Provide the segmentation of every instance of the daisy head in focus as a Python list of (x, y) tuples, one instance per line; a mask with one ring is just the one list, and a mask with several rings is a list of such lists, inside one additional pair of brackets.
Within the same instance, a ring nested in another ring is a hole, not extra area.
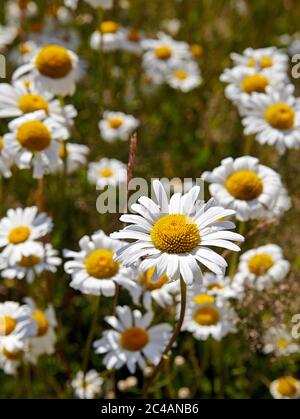
[(248, 251), (242, 254), (240, 257), (236, 278), (241, 282), (247, 281), (251, 286), (260, 291), (277, 283), (285, 279), (290, 269), (290, 263), (286, 260), (285, 260), (281, 249), (278, 245), (272, 244), (268, 244)]
[(272, 354), (277, 357), (284, 356), (289, 356), (293, 354), (299, 353), (300, 347), (298, 343), (293, 339), (292, 335), (291, 330), (288, 330), (287, 326), (283, 324), (279, 324), (271, 327), (267, 330), (263, 338), (263, 352), (266, 354)]
[(236, 228), (233, 222), (219, 220), (235, 214), (235, 211), (218, 206), (211, 200), (206, 204), (198, 200), (200, 186), (193, 186), (188, 193), (183, 195), (176, 193), (169, 199), (163, 186), (159, 180), (154, 180), (152, 185), (157, 202), (145, 196), (140, 197), (137, 204), (133, 204), (130, 208), (138, 214), (123, 214), (119, 220), (131, 224), (121, 231), (111, 234), (111, 237), (123, 240), (132, 240), (132, 242), (121, 248), (117, 253), (117, 260), (121, 260), (127, 266), (131, 266), (142, 261), (139, 266), (144, 273), (149, 269), (155, 267), (153, 277), (154, 281), (166, 274), (171, 282), (181, 277), (189, 285), (202, 279), (202, 272), (200, 264), (217, 274), (223, 274), (227, 264), (224, 258), (214, 251), (210, 247), (224, 248), (239, 252), (239, 248), (234, 242), (240, 242), (244, 240), (242, 236), (229, 230)]
[(275, 47), (271, 47), (254, 49), (249, 47), (244, 50), (242, 54), (232, 53), (230, 56), (233, 62), (234, 66), (239, 66), (249, 68), (253, 68), (259, 71), (270, 69), (276, 72), (286, 73), (288, 69), (288, 62), (289, 58), (287, 54)]
[(37, 52), (29, 63), (25, 64), (16, 70), (12, 78), (15, 80), (27, 73), (31, 72), (36, 87), (41, 91), (46, 91), (61, 96), (73, 95), (76, 88), (76, 80), (79, 67), (79, 59), (75, 53), (59, 45), (53, 44), (42, 46)]
[(253, 93), (252, 97), (248, 100), (244, 108), (241, 102), (242, 113), (243, 117), (242, 122), (244, 126), (244, 131), (245, 135), (249, 135), (254, 134), (257, 141), (261, 144), (267, 144), (276, 147), (277, 151), (282, 154), (288, 149), (298, 149), (300, 146), (300, 99), (294, 96), (294, 86), (290, 84), (280, 86), (275, 89), (271, 87), (267, 87), (265, 93)]
[(15, 163), (19, 169), (26, 169), (33, 168), (33, 178), (41, 178), (46, 174), (55, 169), (59, 164), (59, 154), (61, 142), (69, 137), (69, 130), (53, 119), (46, 116), (45, 111), (37, 111), (35, 112), (26, 114), (10, 122), (9, 125), (10, 132), (4, 135), (3, 139), (4, 147), (4, 151), (13, 158)]
[(48, 234), (52, 229), (52, 220), (44, 213), (38, 213), (37, 207), (28, 207), (24, 209), (20, 208), (8, 210), (6, 216), (0, 220), (0, 248), (2, 248), (1, 257), (5, 259), (9, 265), (14, 265), (21, 260), (23, 256), (28, 257), (35, 254), (40, 249), (40, 245), (37, 241)]
[(295, 378), (291, 376), (283, 376), (271, 382), (270, 387), (270, 392), (274, 399), (299, 399), (300, 397), (300, 381)]
[(105, 111), (103, 115), (103, 119), (99, 123), (99, 127), (101, 136), (105, 141), (110, 143), (115, 141), (119, 139), (123, 141), (127, 141), (132, 133), (136, 130), (139, 125), (139, 121), (134, 117), (126, 114), (122, 112), (115, 112)]
[(96, 370), (89, 370), (85, 375), (83, 371), (78, 371), (74, 379), (72, 380), (71, 385), (76, 397), (80, 399), (93, 399), (100, 395), (102, 390), (102, 386), (104, 381), (103, 379)]
[(72, 276), (71, 287), (85, 294), (98, 295), (102, 295), (106, 297), (111, 297), (115, 295), (116, 287), (116, 283), (126, 288), (133, 286), (133, 272), (120, 263), (114, 260), (115, 253), (123, 245), (120, 241), (112, 239), (105, 235), (104, 231), (98, 231), (90, 237), (84, 236), (79, 243), (80, 251), (76, 252), (68, 250), (64, 252), (65, 257), (73, 259), (65, 263), (65, 271)]
[(108, 185), (117, 187), (122, 183), (126, 183), (127, 173), (127, 165), (118, 160), (114, 159), (102, 158), (97, 162), (93, 162), (89, 163), (88, 170), (88, 178), (89, 182), (97, 185), (97, 189), (101, 189)]
[(106, 354), (103, 361), (107, 369), (119, 369), (125, 365), (132, 375), (134, 374), (138, 365), (142, 371), (146, 368), (148, 360), (151, 364), (157, 365), (166, 346), (172, 334), (172, 329), (169, 324), (163, 323), (151, 326), (154, 314), (150, 311), (143, 315), (139, 310), (132, 310), (127, 306), (118, 306), (116, 309), (116, 316), (111, 316), (105, 317), (106, 322), (113, 328), (103, 332), (102, 338), (94, 342), (94, 346), (96, 354)]
[(39, 242), (34, 242), (34, 253), (30, 254), (26, 256), (22, 256), (20, 260), (14, 264), (6, 266), (1, 273), (1, 277), (7, 279), (16, 279), (20, 280), (24, 279), (30, 284), (44, 272), (50, 272), (55, 273), (58, 267), (62, 261), (58, 256), (58, 251), (54, 249), (50, 243), (44, 245)]
[(203, 180), (209, 183), (209, 192), (215, 198), (218, 203), (226, 208), (231, 208), (235, 210), (237, 219), (243, 221), (251, 219), (272, 218), (272, 212), (275, 208), (283, 188), (280, 175), (270, 168), (260, 164), (258, 159), (250, 156), (245, 156), (234, 159), (230, 157), (223, 159), (220, 166), (216, 168), (211, 172), (204, 172), (202, 176)]
[(55, 173), (63, 171), (66, 164), (67, 173), (70, 174), (74, 173), (87, 164), (87, 158), (90, 151), (88, 146), (81, 144), (67, 142), (62, 142), (60, 146), (59, 155), (59, 165), (54, 171)]
[(196, 88), (201, 84), (202, 80), (200, 70), (198, 64), (194, 61), (189, 61), (185, 62), (180, 62), (175, 65), (171, 67), (170, 71), (166, 78), (167, 83), (173, 88), (180, 91), (186, 93)]
[(120, 26), (118, 22), (112, 21), (102, 21), (96, 31), (93, 32), (91, 36), (90, 43), (91, 48), (95, 50), (102, 50), (106, 52), (118, 50), (120, 46), (122, 41), (123, 36), (122, 35), (122, 31)]

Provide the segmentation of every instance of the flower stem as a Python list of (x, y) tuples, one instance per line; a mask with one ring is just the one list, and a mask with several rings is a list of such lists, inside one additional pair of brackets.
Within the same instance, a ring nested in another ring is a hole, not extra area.
[(99, 309), (100, 305), (100, 296), (96, 298), (96, 299), (94, 315), (91, 326), (86, 343), (84, 351), (83, 364), (82, 369), (85, 376), (86, 373), (88, 368), (90, 351), (91, 349), (92, 343), (95, 333), (96, 325), (97, 325)]
[(147, 398), (149, 388), (153, 381), (157, 375), (161, 370), (165, 359), (168, 358), (168, 354), (172, 348), (178, 337), (184, 320), (186, 307), (186, 285), (184, 281), (181, 276), (180, 280), (181, 296), (181, 303), (180, 314), (179, 319), (175, 328), (172, 336), (170, 340), (162, 354), (160, 361), (155, 368), (153, 372), (148, 381), (146, 381), (143, 389), (142, 394), (143, 398)]
[(246, 155), (250, 155), (251, 153), (252, 146), (254, 142), (255, 137), (252, 133), (252, 135), (248, 135), (245, 140), (243, 154)]

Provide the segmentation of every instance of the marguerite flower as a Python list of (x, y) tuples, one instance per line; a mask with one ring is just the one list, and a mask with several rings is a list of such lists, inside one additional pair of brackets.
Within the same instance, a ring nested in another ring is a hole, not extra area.
[(283, 376), (273, 381), (270, 386), (270, 392), (272, 396), (276, 399), (299, 399), (300, 397), (300, 381), (291, 376)]
[(171, 68), (169, 73), (166, 77), (167, 83), (173, 88), (181, 91), (185, 93), (190, 91), (194, 89), (200, 85), (202, 80), (199, 68), (197, 63), (193, 61), (188, 61), (186, 62), (181, 62), (172, 67)]
[(273, 284), (275, 284), (285, 279), (290, 269), (290, 263), (284, 259), (281, 248), (273, 243), (247, 251), (240, 256), (240, 261), (238, 266), (237, 279), (247, 281), (255, 288), (260, 291)]
[(88, 170), (88, 180), (92, 183), (97, 183), (97, 188), (101, 189), (108, 185), (113, 186), (118, 186), (122, 183), (126, 182), (127, 174), (127, 166), (123, 163), (115, 159), (111, 159), (103, 158), (96, 162), (89, 163)]
[(215, 297), (216, 298), (227, 300), (228, 299), (234, 299), (239, 300), (243, 297), (244, 293), (244, 287), (242, 282), (232, 280), (231, 278), (220, 275), (215, 275), (211, 273), (205, 273), (203, 279), (202, 292), (206, 293)]
[(6, 26), (0, 25), (0, 51), (4, 50), (6, 46), (10, 45), (15, 39), (18, 33), (17, 28), (15, 25), (10, 26)]
[(102, 385), (104, 381), (103, 379), (96, 370), (91, 370), (84, 374), (83, 371), (78, 371), (74, 379), (72, 380), (71, 385), (73, 389), (76, 396), (81, 399), (93, 399), (100, 394), (102, 389)]
[(135, 241), (122, 247), (117, 253), (117, 260), (122, 260), (126, 266), (131, 266), (143, 259), (139, 267), (144, 272), (155, 266), (154, 281), (166, 274), (170, 281), (178, 280), (181, 274), (184, 281), (189, 285), (202, 279), (201, 264), (217, 274), (222, 274), (227, 264), (223, 258), (209, 247), (211, 246), (222, 247), (235, 251), (239, 251), (239, 247), (230, 241), (243, 241), (243, 236), (227, 230), (235, 227), (233, 223), (220, 221), (222, 218), (235, 214), (233, 210), (223, 208), (214, 204), (213, 199), (205, 204), (197, 200), (201, 187), (195, 186), (186, 194), (175, 193), (169, 202), (163, 185), (157, 180), (153, 181), (153, 189), (158, 203), (144, 196), (138, 199), (139, 204), (133, 204), (132, 209), (139, 215), (125, 214), (121, 216), (120, 221), (133, 224), (110, 236), (114, 238), (133, 240)]
[(271, 69), (282, 73), (287, 72), (288, 64), (288, 56), (283, 52), (279, 50), (275, 47), (269, 47), (265, 48), (257, 48), (259, 49), (248, 48), (243, 51), (243, 54), (232, 53), (230, 56), (235, 66), (241, 66), (250, 68), (254, 68), (259, 71), (266, 69)]
[(1, 273), (2, 278), (9, 279), (16, 279), (20, 280), (25, 279), (30, 283), (34, 281), (34, 279), (39, 277), (43, 272), (51, 272), (53, 273), (57, 271), (57, 267), (61, 264), (62, 260), (58, 256), (58, 251), (53, 248), (51, 244), (48, 243), (44, 245), (40, 242), (36, 242), (34, 248), (34, 253), (27, 256), (22, 256), (22, 258), (12, 266), (7, 266)]
[(254, 134), (257, 141), (262, 144), (274, 145), (280, 154), (283, 154), (288, 148), (300, 148), (300, 99), (293, 97), (294, 86), (290, 85), (284, 85), (275, 89), (267, 86), (265, 94), (261, 94), (255, 93), (248, 99), (245, 107), (241, 106), (243, 117), (242, 122), (245, 128), (243, 132), (247, 135)]
[(126, 365), (131, 374), (135, 373), (137, 364), (143, 371), (146, 367), (146, 360), (155, 365), (159, 363), (162, 354), (171, 336), (172, 330), (170, 325), (166, 323), (151, 326), (153, 316), (153, 312), (147, 312), (144, 316), (140, 311), (136, 310), (132, 311), (128, 306), (118, 306), (116, 309), (116, 317), (112, 316), (105, 317), (106, 322), (114, 329), (103, 332), (102, 338), (94, 342), (95, 352), (98, 354), (106, 354), (103, 361), (107, 369), (118, 369)]
[(9, 127), (11, 132), (4, 135), (3, 139), (4, 147), (4, 151), (9, 155), (13, 157), (16, 165), (21, 169), (28, 169), (33, 166), (33, 178), (41, 178), (50, 171), (55, 169), (59, 164), (59, 154), (61, 142), (69, 137), (69, 130), (51, 118), (45, 118), (45, 111), (37, 111), (35, 112), (26, 114), (10, 122)]
[(72, 276), (71, 287), (85, 294), (102, 295), (108, 297), (115, 295), (116, 283), (125, 287), (133, 286), (132, 279), (132, 272), (120, 263), (115, 261), (114, 258), (116, 251), (122, 247), (122, 243), (116, 240), (110, 238), (102, 231), (98, 231), (90, 237), (85, 236), (79, 241), (80, 251), (76, 252), (66, 250), (64, 254), (66, 258), (74, 259), (65, 263), (65, 271)]
[(31, 72), (33, 76), (34, 82), (38, 89), (42, 91), (47, 91), (61, 96), (72, 95), (74, 94), (76, 86), (76, 80), (78, 69), (78, 58), (75, 53), (59, 45), (51, 44), (42, 47), (35, 55), (29, 63), (22, 66), (16, 70), (13, 76), (13, 80), (16, 80), (23, 75), (29, 72)]
[(52, 228), (52, 220), (44, 213), (38, 213), (37, 207), (28, 207), (24, 209), (20, 208), (8, 210), (6, 216), (0, 220), (0, 247), (4, 248), (1, 253), (2, 257), (7, 260), (8, 264), (13, 265), (22, 259), (23, 255), (25, 257), (35, 254), (40, 245), (36, 241), (50, 232)]
[(32, 40), (28, 40), (16, 46), (9, 54), (9, 58), (10, 62), (16, 66), (19, 66), (29, 62), (33, 57), (38, 49), (38, 45), (33, 41)]
[(221, 165), (210, 172), (204, 172), (202, 176), (203, 180), (210, 183), (209, 190), (211, 195), (215, 198), (218, 203), (226, 208), (231, 208), (235, 210), (237, 219), (244, 221), (251, 219), (269, 218), (278, 198), (278, 195), (283, 187), (280, 176), (273, 170), (265, 166), (260, 164), (258, 159), (250, 156), (243, 156), (234, 160), (230, 157), (222, 160)]
[(36, 2), (28, 0), (11, 0), (6, 2), (5, 3), (6, 8), (5, 13), (5, 15), (8, 22), (14, 26), (18, 25), (20, 17), (20, 12), (22, 9), (22, 12), (25, 18), (30, 18), (34, 17), (37, 13), (38, 11), (38, 7), (36, 3)]
[(12, 174), (10, 169), (13, 164), (13, 160), (12, 156), (7, 155), (7, 153), (3, 152), (4, 146), (3, 142), (3, 138), (4, 137), (0, 136), (0, 175), (1, 175), (6, 178), (12, 177), (11, 176)]
[(113, 51), (119, 48), (122, 38), (122, 34), (120, 26), (117, 22), (111, 21), (102, 21), (99, 26), (97, 30), (92, 33), (90, 43), (92, 49), (97, 50), (109, 51)]
[(60, 160), (59, 167), (54, 172), (62, 171), (64, 167), (64, 161), (66, 164), (68, 174), (71, 174), (78, 170), (82, 167), (86, 165), (87, 161), (87, 157), (89, 153), (89, 147), (85, 145), (81, 144), (72, 143), (68, 142), (67, 144), (63, 142), (60, 147), (59, 156)]
[(143, 50), (142, 46), (142, 42), (144, 38), (140, 31), (139, 31), (135, 29), (125, 28), (121, 28), (121, 34), (122, 32), (120, 43), (120, 49), (125, 51), (130, 52), (137, 54), (140, 54)]
[(128, 140), (129, 136), (136, 130), (139, 125), (139, 121), (131, 115), (127, 115), (121, 112), (114, 112), (106, 111), (103, 115), (103, 119), (99, 123), (99, 127), (101, 136), (105, 141), (109, 142), (113, 142), (118, 139), (120, 139), (124, 141)]
[(281, 324), (281, 325), (272, 326), (271, 328), (267, 330), (263, 339), (264, 344), (263, 349), (264, 354), (273, 354), (278, 357), (281, 356), (289, 356), (299, 352), (300, 348), (299, 344), (294, 340), (292, 336), (291, 331), (289, 331), (285, 325)]

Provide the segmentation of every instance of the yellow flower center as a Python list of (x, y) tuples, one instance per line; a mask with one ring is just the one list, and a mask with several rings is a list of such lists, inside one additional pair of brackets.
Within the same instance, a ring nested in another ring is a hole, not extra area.
[(282, 377), (278, 379), (277, 387), (277, 391), (283, 396), (287, 397), (291, 397), (295, 395), (297, 392), (297, 380), (290, 376), (285, 376), (287, 377)]
[(46, 100), (40, 96), (31, 94), (26, 94), (19, 99), (18, 105), (20, 109), (23, 113), (29, 113), (40, 110), (44, 110), (46, 113), (48, 110), (48, 104)]
[(70, 55), (68, 51), (63, 47), (56, 45), (47, 45), (49, 46), (44, 46), (38, 54), (35, 63), (38, 70), (41, 74), (50, 78), (57, 79), (63, 78), (67, 76), (71, 72), (72, 68), (72, 60)]
[(262, 69), (267, 68), (272, 67), (273, 63), (272, 59), (268, 56), (262, 56), (260, 60), (260, 65)]
[(17, 139), (22, 146), (23, 147), (33, 152), (39, 152), (48, 148), (51, 142), (51, 134), (49, 130), (46, 125), (39, 121), (29, 121), (24, 123), (18, 128), (17, 133)]
[(109, 168), (105, 168), (101, 169), (99, 173), (101, 177), (105, 177), (108, 178), (112, 176), (113, 176), (113, 171)]
[(287, 130), (293, 127), (294, 125), (295, 113), (293, 109), (288, 105), (284, 103), (277, 103), (269, 106), (266, 110), (264, 114), (266, 121), (274, 128), (281, 130)]
[(38, 309), (37, 309), (32, 316), (32, 319), (36, 321), (38, 330), (37, 332), (38, 336), (44, 336), (47, 332), (49, 328), (49, 323), (47, 318), (42, 310)]
[(210, 326), (215, 325), (219, 322), (220, 318), (220, 313), (216, 307), (208, 306), (210, 307), (204, 307), (197, 309), (194, 315), (194, 319), (199, 325), (204, 326)]
[(138, 351), (144, 348), (147, 344), (149, 340), (149, 336), (146, 330), (143, 329), (139, 327), (133, 327), (124, 331), (121, 335), (121, 346), (125, 349), (133, 352)]
[(3, 145), (3, 138), (4, 137), (0, 136), (0, 153), (2, 151), (4, 146)]
[(113, 129), (118, 129), (123, 123), (123, 119), (120, 117), (114, 117), (109, 120), (109, 126)]
[(155, 269), (154, 267), (149, 269), (149, 270), (142, 274), (140, 280), (142, 285), (144, 286), (147, 291), (151, 291), (159, 289), (163, 287), (169, 280), (168, 276), (165, 274), (158, 279), (157, 281), (153, 281), (153, 276)]
[(212, 283), (207, 286), (207, 290), (213, 290), (220, 289), (224, 289), (224, 285), (223, 285), (219, 283)]
[(14, 330), (16, 326), (17, 322), (16, 321), (13, 317), (9, 316), (4, 316), (0, 318), (0, 336), (7, 336), (11, 334)]
[(105, 34), (106, 33), (116, 33), (119, 29), (119, 24), (113, 21), (105, 21), (101, 23), (100, 28), (100, 32)]
[(31, 233), (30, 229), (28, 227), (24, 226), (20, 226), (13, 228), (10, 232), (8, 237), (8, 241), (12, 244), (16, 244), (15, 245), (25, 242), (29, 237)]
[(200, 235), (198, 227), (190, 218), (185, 215), (179, 214), (175, 214), (173, 215), (166, 215), (159, 219), (154, 225), (151, 232), (151, 239), (155, 247), (163, 252), (174, 254), (186, 253), (191, 251), (200, 243)]
[(201, 58), (204, 52), (204, 50), (202, 46), (197, 44), (193, 44), (192, 46), (191, 44), (191, 51), (194, 56), (194, 57), (199, 58)]
[(177, 70), (175, 73), (175, 77), (179, 79), (180, 80), (184, 80), (188, 77), (188, 73), (186, 71), (182, 70)]
[(128, 33), (127, 37), (130, 42), (138, 43), (141, 39), (140, 33), (139, 32), (135, 30), (132, 30)]
[(214, 297), (210, 295), (203, 293), (200, 294), (194, 297), (194, 302), (201, 305), (204, 304), (210, 304), (214, 303)]
[(107, 279), (112, 277), (116, 275), (119, 269), (119, 263), (113, 260), (114, 253), (110, 250), (106, 249), (98, 249), (88, 255), (85, 261), (86, 270), (90, 276), (99, 279)]
[(269, 84), (269, 80), (264, 76), (260, 74), (254, 74), (248, 76), (244, 78), (241, 84), (241, 89), (245, 92), (249, 94), (254, 92), (263, 93), (264, 93), (266, 88)]
[(30, 48), (24, 43), (23, 43), (19, 45), (18, 48), (20, 54), (23, 55), (24, 55), (30, 52)]
[(282, 338), (281, 338), (279, 339), (278, 339), (276, 343), (276, 347), (281, 350), (283, 350), (287, 348), (289, 344), (289, 343), (286, 339)]
[(14, 352), (9, 351), (4, 347), (3, 346), (2, 352), (5, 357), (10, 360), (14, 361), (18, 360), (22, 357), (23, 353), (22, 351), (12, 351)]
[(225, 186), (228, 191), (234, 198), (242, 200), (249, 201), (257, 198), (262, 193), (263, 189), (263, 185), (262, 181), (258, 175), (254, 172), (247, 170), (241, 170), (230, 175), (227, 180)]
[(28, 255), (30, 256), (23, 256), (19, 263), (20, 266), (24, 268), (31, 268), (35, 266), (40, 262), (40, 258), (38, 256), (32, 255)]
[(158, 59), (165, 60), (169, 59), (172, 55), (172, 51), (170, 47), (167, 45), (162, 45), (155, 48), (155, 54)]
[(268, 254), (257, 254), (252, 257), (248, 262), (248, 266), (251, 273), (255, 274), (257, 276), (264, 275), (274, 264), (273, 258)]

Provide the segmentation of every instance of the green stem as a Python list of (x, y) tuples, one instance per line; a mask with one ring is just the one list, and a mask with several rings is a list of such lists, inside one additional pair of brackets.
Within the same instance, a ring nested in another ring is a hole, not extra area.
[(84, 351), (83, 364), (82, 369), (85, 376), (86, 373), (88, 368), (90, 351), (91, 349), (92, 343), (95, 333), (96, 325), (97, 325), (99, 309), (100, 305), (100, 296), (96, 298), (96, 303), (95, 308), (94, 315), (91, 326), (86, 343)]
[(254, 134), (246, 136), (246, 137), (244, 145), (243, 154), (245, 155), (249, 155), (251, 154), (251, 150), (254, 142), (255, 137), (256, 136), (252, 135)]

